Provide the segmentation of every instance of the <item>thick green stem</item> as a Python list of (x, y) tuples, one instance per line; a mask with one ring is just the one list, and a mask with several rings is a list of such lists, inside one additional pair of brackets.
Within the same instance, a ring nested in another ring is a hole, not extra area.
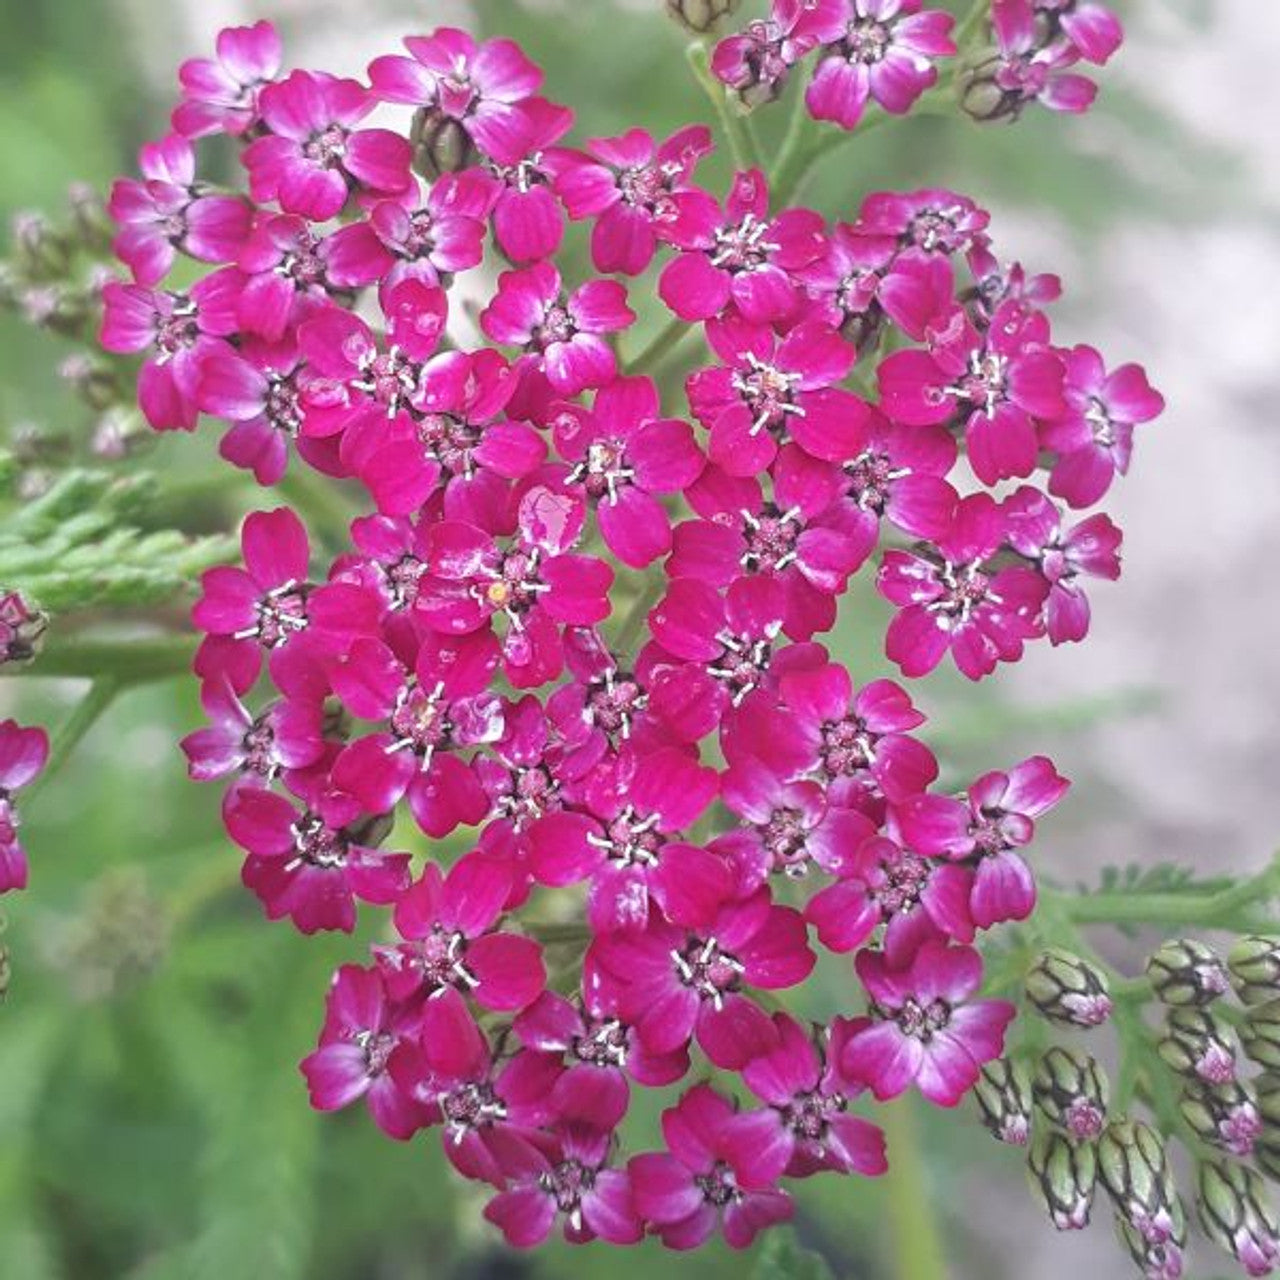
[(94, 681), (86, 695), (76, 706), (67, 720), (53, 738), (47, 763), (40, 774), (23, 793), (23, 804), (29, 804), (57, 774), (75, 748), (106, 711), (124, 686), (117, 677), (105, 675)]
[(989, 20), (991, 4), (989, 0), (975, 0), (968, 13), (953, 30), (952, 37), (959, 50), (963, 50), (983, 24)]
[(1161, 925), (1208, 928), (1268, 926), (1266, 912), (1253, 910), (1274, 900), (1280, 893), (1280, 860), (1258, 875), (1215, 893), (1184, 894), (1172, 893), (1108, 893), (1086, 896), (1046, 890), (1043, 896), (1056, 912), (1076, 924)]
[(706, 45), (696, 41), (687, 48), (686, 56), (695, 77), (706, 93), (717, 113), (736, 168), (742, 170), (750, 168), (753, 162), (753, 147), (743, 118), (736, 114), (728, 99), (725, 88), (711, 71), (709, 55)]
[(20, 666), (11, 666), (4, 674), (29, 678), (59, 678), (110, 679), (123, 686), (177, 677), (189, 672), (195, 649), (195, 637), (186, 633), (134, 638), (56, 640), (31, 663)]
[(925, 1185), (925, 1169), (920, 1147), (915, 1098), (902, 1098), (882, 1110), (883, 1122), (888, 1144), (889, 1172), (883, 1184), (888, 1198), (887, 1210), (888, 1226), (893, 1251), (892, 1268), (899, 1280), (946, 1280), (948, 1267), (940, 1233), (933, 1212), (934, 1199)]

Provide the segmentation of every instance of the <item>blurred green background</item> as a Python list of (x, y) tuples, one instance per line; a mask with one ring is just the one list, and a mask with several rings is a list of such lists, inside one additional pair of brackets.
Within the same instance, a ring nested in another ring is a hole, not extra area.
[[(781, 1274), (776, 1258), (708, 1249), (691, 1258), (556, 1245), (526, 1258), (502, 1250), (429, 1136), (401, 1146), (381, 1137), (359, 1108), (337, 1116), (312, 1115), (295, 1064), (313, 1043), (329, 971), (363, 952), (358, 939), (305, 939), (268, 925), (237, 884), (238, 856), (220, 836), (217, 790), (188, 783), (176, 741), (200, 721), (192, 680), (132, 692), (112, 709), (26, 816), (32, 891), (3, 901), (14, 981), (0, 1013), (0, 1280), (444, 1280), (457, 1277), (732, 1276)], [(951, 184), (995, 208), (998, 246), (1068, 280), (1058, 330), (1065, 340), (1098, 340), (1115, 362), (1138, 358), (1166, 390), (1223, 374), (1213, 344), (1230, 344), (1230, 323), (1207, 281), (1239, 278), (1221, 242), (1261, 236), (1252, 293), (1275, 270), (1273, 158), (1214, 117), (1209, 79), (1230, 39), (1207, 0), (1135, 0), (1122, 6), (1132, 38), (1087, 122), (1031, 111), (1017, 127), (975, 128), (957, 121), (909, 120), (877, 131), (827, 163), (808, 195), (828, 215), (849, 215), (870, 189)], [(1187, 514), (1237, 534), (1242, 462), (1276, 476), (1275, 446), (1240, 431), (1228, 398), (1213, 429), (1226, 461), (1198, 456), (1205, 389), (1139, 443), (1135, 492), (1119, 504), (1130, 531), (1131, 606), (1100, 591), (1097, 649), (1037, 653), (1018, 678), (977, 692), (941, 676), (922, 692), (951, 779), (1047, 750), (1078, 783), (1074, 799), (1039, 845), (1043, 867), (1065, 881), (1088, 877), (1101, 865), (1175, 852), (1248, 864), (1280, 822), (1248, 732), (1229, 738), (1247, 766), (1218, 755), (1229, 810), (1179, 821), (1181, 744), (1215, 741), (1192, 690), (1234, 652), (1215, 609), (1242, 585), (1229, 566), (1204, 583), (1182, 549)], [(222, 21), (277, 18), (296, 63), (353, 72), (404, 34), (458, 18), (518, 38), (546, 69), (548, 93), (578, 109), (582, 137), (642, 124), (659, 136), (710, 112), (684, 68), (681, 34), (660, 16), (658, 0), (448, 4), (327, 0), (205, 4), (194, 0), (0, 0), (0, 213), (63, 207), (72, 180), (104, 186), (166, 122), (175, 64), (206, 49)], [(957, 1277), (1052, 1277), (1091, 1262), (1098, 1277), (1125, 1273), (1100, 1224), (1091, 1243), (1054, 1240), (1021, 1191), (1018, 1164), (963, 1115), (928, 1121), (926, 1187), (946, 1225)], [(818, 1178), (800, 1188), (799, 1236), (841, 1275), (873, 1280), (898, 1274), (884, 1227), (890, 1199), (881, 1185)], [(83, 424), (84, 412), (54, 376), (60, 343), (0, 316), (0, 428), (12, 432)], [(834, 646), (862, 680), (888, 673), (873, 638), (886, 616), (866, 594), (854, 598)], [(82, 690), (51, 680), (0, 682), (0, 713), (57, 724)], [(164, 474), (197, 475), (213, 463), (208, 438), (160, 441), (145, 465)], [(184, 527), (204, 531), (233, 525), (236, 497), (187, 507)], [(1167, 293), (1176, 272), (1178, 294), (1202, 292), (1204, 333), (1189, 335)], [(1169, 616), (1203, 628), (1199, 646), (1170, 650)], [(845, 974), (828, 965), (816, 1000), (838, 1008)], [(785, 108), (760, 118), (766, 143), (781, 132)], [(1235, 363), (1233, 389), (1266, 372)], [(1266, 633), (1274, 606), (1240, 624)], [(1230, 686), (1248, 723), (1248, 691)]]

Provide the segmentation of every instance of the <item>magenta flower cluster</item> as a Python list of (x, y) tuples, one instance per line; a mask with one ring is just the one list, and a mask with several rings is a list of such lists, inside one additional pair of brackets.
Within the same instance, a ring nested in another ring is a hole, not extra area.
[[(937, 62), (957, 56), (951, 13), (922, 7), (924, 0), (773, 0), (769, 16), (720, 41), (713, 54), (712, 71), (750, 107), (779, 97), (796, 65), (812, 62), (812, 74), (804, 98), (811, 117), (855, 130), (870, 103), (894, 115), (906, 114), (938, 81)], [(991, 22), (994, 53), (980, 68), (996, 88), (996, 104), (983, 112), (984, 116), (1011, 115), (1034, 100), (1053, 110), (1075, 113), (1086, 111), (1096, 97), (1097, 85), (1074, 69), (1082, 62), (1103, 65), (1122, 43), (1123, 31), (1114, 13), (1092, 0), (991, 0)]]
[[(719, 1228), (734, 1247), (793, 1213), (785, 1178), (884, 1171), (883, 1137), (860, 1104), (916, 1088), (935, 1104), (954, 1107), (1001, 1048), (1012, 1005), (982, 998), (978, 934), (1035, 907), (1027, 846), (1068, 785), (1041, 756), (944, 794), (913, 696), (891, 679), (858, 684), (822, 645), (852, 576), (867, 567), (896, 611), (886, 649), (906, 677), (924, 675), (947, 656), (975, 680), (1037, 639), (1080, 640), (1089, 625), (1084, 579), (1117, 577), (1120, 532), (1105, 515), (1067, 516), (1103, 497), (1160, 400), (1135, 365), (1109, 371), (1095, 350), (1054, 345), (1045, 311), (1059, 284), (997, 261), (981, 208), (948, 190), (877, 194), (836, 227), (808, 208), (776, 208), (760, 172), (740, 172), (723, 200), (696, 183), (711, 137), (695, 125), (660, 143), (641, 129), (567, 148), (571, 112), (538, 96), (542, 75), (514, 44), (443, 28), (369, 67), (371, 87), (307, 70), (283, 75), (276, 33), (265, 24), (222, 33), (216, 58), (186, 64), (174, 134), (142, 154), (144, 179), (117, 185), (118, 249), (134, 280), (107, 288), (104, 345), (141, 356), (139, 400), (158, 431), (222, 419), (224, 457), (273, 485), (296, 455), (324, 476), (359, 481), (376, 510), (352, 523), (350, 548), (318, 567), (302, 520), (285, 506), (247, 518), (241, 565), (208, 571), (194, 612), (208, 725), (184, 742), (193, 777), (229, 780), (223, 815), (265, 912), (306, 932), (354, 929), (358, 903), (392, 908), (369, 962), (336, 973), (318, 1048), (301, 1066), (318, 1109), (365, 1101), (378, 1126), (399, 1140), (435, 1128), (454, 1167), (491, 1189), (486, 1214), (515, 1245), (536, 1245), (560, 1223), (569, 1238), (695, 1246)], [(779, 5), (777, 50), (738, 49), (745, 66), (825, 46), (811, 100), (847, 124), (869, 97), (904, 110), (947, 48), (947, 21), (905, 0)], [(660, 301), (679, 325), (703, 330), (710, 353), (676, 404), (651, 367), (623, 367), (617, 340)], [(625, 1158), (618, 1134), (633, 1092), (705, 1077), (707, 1062), (726, 1079), (691, 1084), (662, 1116), (662, 1148)], [(803, 988), (822, 949), (846, 957), (847, 1013), (816, 1024), (779, 1008), (774, 994)], [(365, 121), (379, 102), (415, 108), (414, 138), (449, 136), (456, 165), (425, 187), (411, 171), (414, 143)], [(196, 138), (238, 136), (250, 197), (214, 192), (193, 176)], [(468, 841), (452, 866), (383, 847), (397, 814), (433, 841)], [(596, 278), (566, 281), (554, 260), (569, 221), (588, 222)], [(474, 270), (481, 342), (471, 339), (454, 282)], [(177, 254), (211, 266), (190, 289), (165, 283)]]

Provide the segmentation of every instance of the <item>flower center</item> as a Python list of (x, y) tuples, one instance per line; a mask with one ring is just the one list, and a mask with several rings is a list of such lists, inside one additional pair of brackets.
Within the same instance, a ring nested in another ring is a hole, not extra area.
[(843, 52), (849, 62), (872, 65), (882, 61), (892, 43), (892, 32), (888, 26), (873, 19), (863, 19), (849, 23), (843, 45)]
[(301, 427), (302, 415), (299, 392), (295, 374), (283, 375), (270, 371), (267, 375), (268, 386), (264, 406), (264, 414), (273, 428), (282, 432), (290, 438), (296, 438)]
[(864, 723), (856, 717), (848, 717), (840, 721), (828, 722), (823, 724), (820, 754), (824, 771), (829, 778), (853, 776), (868, 768), (874, 761), (876, 737), (867, 731)]
[(930, 611), (941, 614), (944, 624), (951, 625), (967, 623), (976, 607), (986, 599), (990, 585), (989, 580), (976, 563), (961, 566), (957, 566), (948, 561), (943, 564), (939, 574), (940, 579), (946, 589), (943, 596), (926, 606)]
[(604, 835), (588, 835), (588, 842), (606, 851), (609, 859), (625, 866), (651, 866), (657, 863), (659, 852), (667, 840), (656, 828), (659, 815), (651, 814), (641, 820), (632, 806), (627, 806), (620, 815), (610, 822)]
[(742, 514), (745, 526), (746, 547), (740, 559), (743, 568), (754, 571), (777, 572), (786, 568), (797, 559), (796, 545), (801, 531), (799, 507), (781, 513), (770, 503), (759, 516), (744, 510)]
[(552, 345), (569, 341), (577, 331), (573, 318), (565, 307), (557, 303), (546, 307), (541, 323), (535, 330), (533, 336), (533, 346), (543, 352)]
[(883, 881), (876, 885), (873, 896), (886, 917), (893, 917), (909, 911), (918, 905), (929, 878), (929, 867), (926, 861), (914, 853), (902, 850), (881, 868)]
[(585, 710), (598, 729), (612, 737), (630, 738), (635, 715), (644, 709), (648, 702), (648, 696), (632, 676), (609, 671), (590, 685)]
[(388, 589), (392, 598), (392, 608), (401, 609), (415, 602), (417, 598), (420, 580), (425, 572), (426, 567), (422, 561), (411, 555), (406, 554), (399, 560), (391, 564), (380, 567)]
[(540, 1175), (538, 1181), (542, 1190), (553, 1198), (558, 1209), (569, 1216), (571, 1222), (576, 1228), (581, 1222), (581, 1200), (595, 1185), (598, 1170), (585, 1166), (574, 1158), (559, 1163), (551, 1170)]
[(436, 247), (434, 218), (428, 210), (417, 210), (410, 215), (408, 231), (405, 235), (401, 246), (404, 254), (409, 257), (419, 257), (428, 256)]
[(339, 126), (334, 125), (314, 135), (303, 147), (303, 155), (321, 168), (332, 169), (340, 166), (346, 154), (347, 131)]
[(829, 1095), (818, 1092), (811, 1092), (798, 1096), (781, 1110), (784, 1122), (801, 1140), (820, 1142), (827, 1134), (831, 1116), (847, 1109), (846, 1100), (840, 1095)]
[(474, 450), (480, 444), (481, 432), (478, 427), (452, 414), (442, 413), (428, 413), (418, 422), (417, 429), (419, 441), (444, 469), (455, 475), (471, 476), (474, 472)]
[(722, 950), (714, 937), (705, 940), (692, 936), (682, 950), (672, 950), (671, 957), (681, 983), (695, 992), (700, 998), (711, 1001), (717, 1009), (722, 1006), (724, 993), (738, 990), (745, 967), (736, 957)]
[(756, 826), (764, 848), (771, 858), (773, 870), (782, 872), (792, 878), (800, 878), (807, 874), (808, 854), (807, 848), (808, 826), (805, 816), (801, 811), (793, 808), (780, 808), (773, 811), (766, 823)]
[(181, 295), (174, 295), (172, 309), (168, 314), (157, 314), (154, 343), (158, 354), (158, 363), (164, 364), (182, 351), (193, 346), (199, 337), (199, 329), (197, 319), (197, 306), (192, 300)]
[(293, 247), (282, 259), (276, 269), (277, 274), (292, 280), (300, 287), (309, 287), (323, 284), (326, 276), (326, 265), (318, 251), (318, 240), (308, 230), (295, 236)]
[(705, 1201), (713, 1206), (722, 1207), (741, 1199), (741, 1193), (737, 1187), (731, 1167), (718, 1160), (710, 1171), (695, 1176), (694, 1182), (701, 1192)]
[(443, 683), (439, 684), (428, 694), (415, 683), (401, 687), (390, 721), (391, 732), (395, 740), (389, 751), (411, 750), (422, 757), (422, 768), (428, 767), (436, 749), (446, 749), (453, 744), (453, 726), (449, 718), (447, 705), (443, 700)]
[(628, 205), (653, 212), (670, 204), (669, 198), (671, 179), (659, 166), (645, 165), (624, 169), (618, 174), (617, 181), (623, 200)]
[(307, 586), (290, 582), (276, 588), (255, 603), (257, 619), (255, 625), (235, 634), (236, 639), (256, 639), (263, 648), (274, 649), (283, 645), (293, 635), (305, 629), (308, 623), (306, 611)]
[(736, 636), (726, 631), (716, 637), (725, 646), (721, 657), (708, 668), (709, 673), (724, 685), (734, 706), (740, 705), (750, 692), (760, 685), (772, 659), (773, 649), (770, 640)]
[(778, 252), (780, 248), (778, 244), (768, 240), (769, 224), (758, 219), (753, 215), (747, 214), (737, 226), (719, 228), (715, 234), (715, 244), (711, 253), (712, 264), (737, 274), (756, 270), (767, 265), (769, 254)]
[(340, 833), (327, 826), (318, 815), (308, 814), (294, 824), (293, 830), (296, 856), (292, 864), (301, 863), (324, 869), (338, 868), (345, 865), (347, 854), (347, 841)]
[(867, 450), (843, 468), (849, 480), (849, 494), (862, 509), (879, 514), (883, 512), (888, 503), (891, 483), (909, 474), (908, 468), (895, 468), (886, 453)]
[(545, 765), (538, 764), (530, 766), (517, 766), (510, 769), (507, 790), (496, 803), (499, 814), (511, 819), (518, 831), (550, 812), (561, 808), (559, 785)]
[(386, 406), (388, 418), (394, 417), (403, 402), (418, 390), (422, 367), (405, 356), (394, 346), (390, 351), (371, 356), (362, 361), (362, 378), (352, 383), (353, 388), (367, 393)]
[(949, 252), (961, 247), (965, 238), (959, 235), (959, 218), (962, 211), (957, 207), (945, 209), (926, 207), (919, 210), (911, 220), (903, 237), (904, 243), (908, 245), (913, 244), (928, 251), (942, 250)]
[(274, 779), (280, 771), (281, 763), (275, 748), (275, 733), (266, 714), (256, 719), (242, 739), (243, 762), (241, 767), (246, 772), (255, 774), (269, 780)]
[(588, 1023), (587, 1034), (574, 1038), (572, 1048), (575, 1057), (584, 1062), (601, 1067), (621, 1067), (625, 1065), (629, 1050), (627, 1028), (615, 1018)]
[(440, 1097), (439, 1105), (453, 1142), (460, 1142), (468, 1131), (482, 1128), (505, 1119), (507, 1114), (507, 1107), (496, 1095), (491, 1084), (470, 1082)]
[(952, 1010), (948, 1003), (940, 999), (936, 999), (924, 1005), (909, 997), (896, 1014), (895, 1019), (903, 1034), (928, 1044), (936, 1032), (945, 1028), (950, 1022)]
[(619, 487), (628, 484), (634, 479), (635, 473), (633, 469), (626, 466), (625, 443), (615, 438), (594, 441), (589, 445), (586, 458), (573, 469), (569, 476), (571, 482), (582, 484), (586, 494), (598, 500), (606, 497), (611, 505), (616, 505), (619, 497)]
[(424, 938), (379, 952), (379, 958), (397, 972), (416, 972), (423, 987), (433, 992), (449, 986), (470, 989), (478, 985), (478, 981), (465, 965), (466, 937), (458, 931), (448, 931), (439, 924), (435, 924), (430, 934)]
[(371, 1077), (382, 1075), (386, 1069), (389, 1058), (397, 1043), (397, 1037), (388, 1032), (369, 1029), (361, 1031), (354, 1036), (354, 1043), (364, 1051), (366, 1074)]
[(766, 429), (773, 431), (783, 427), (788, 416), (805, 416), (805, 410), (795, 402), (795, 389), (800, 380), (800, 374), (786, 372), (768, 364), (749, 352), (745, 355), (750, 368), (734, 372), (732, 384), (747, 406), (753, 418), (750, 434), (754, 436)]

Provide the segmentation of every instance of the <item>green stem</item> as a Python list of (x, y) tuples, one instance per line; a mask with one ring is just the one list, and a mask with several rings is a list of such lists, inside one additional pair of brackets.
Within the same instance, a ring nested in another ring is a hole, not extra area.
[(593, 935), (585, 922), (526, 922), (523, 927), (528, 934), (545, 945), (571, 945), (586, 944)]
[(616, 653), (624, 657), (629, 657), (641, 634), (649, 613), (661, 596), (666, 580), (659, 575), (653, 575), (645, 581), (639, 595), (633, 602), (625, 616), (614, 648)]
[(85, 697), (76, 705), (71, 714), (53, 738), (47, 763), (41, 773), (24, 791), (23, 804), (29, 804), (57, 774), (75, 748), (106, 711), (124, 686), (115, 675), (104, 675), (94, 681)]
[(75, 678), (112, 680), (123, 686), (177, 677), (189, 672), (195, 649), (195, 637), (187, 634), (172, 634), (115, 640), (93, 639), (57, 641), (44, 650), (34, 662), (6, 670), (5, 674), (30, 678)]
[(695, 77), (706, 93), (717, 113), (736, 168), (741, 171), (750, 168), (752, 163), (752, 146), (742, 117), (735, 115), (724, 87), (711, 71), (707, 45), (696, 41), (687, 48), (686, 56)]
[(888, 1196), (887, 1217), (893, 1252), (893, 1271), (900, 1280), (946, 1280), (948, 1273), (946, 1254), (932, 1209), (934, 1201), (925, 1184), (925, 1170), (920, 1148), (915, 1099), (902, 1098), (882, 1110), (887, 1141), (890, 1170), (883, 1184)]
[(342, 488), (331, 480), (318, 480), (313, 474), (298, 467), (293, 467), (281, 480), (278, 486), (280, 493), (297, 508), (312, 531), (337, 546), (344, 546), (349, 538), (350, 524), (356, 513), (346, 499)]
[(677, 348), (686, 337), (698, 331), (698, 327), (676, 317), (666, 324), (643, 349), (626, 363), (626, 374), (641, 374), (652, 377), (663, 358)]
[(952, 38), (958, 49), (963, 50), (983, 23), (989, 19), (991, 5), (989, 0), (975, 0), (969, 11), (952, 32)]
[(1111, 893), (1092, 896), (1066, 894), (1059, 891), (1045, 891), (1044, 896), (1063, 917), (1077, 924), (1156, 924), (1210, 928), (1230, 926), (1251, 928), (1262, 921), (1265, 929), (1265, 913), (1252, 912), (1248, 909), (1273, 900), (1280, 891), (1280, 862), (1276, 862), (1258, 875), (1215, 893), (1186, 894), (1168, 893)]

